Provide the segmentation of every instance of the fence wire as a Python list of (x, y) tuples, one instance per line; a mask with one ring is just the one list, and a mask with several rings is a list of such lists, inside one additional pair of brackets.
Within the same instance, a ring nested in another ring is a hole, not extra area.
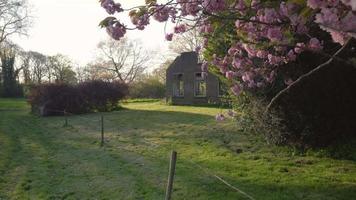
[[(231, 189), (237, 192), (242, 195), (251, 200), (256, 200), (256, 199), (244, 191), (238, 188), (227, 181), (221, 177), (215, 174), (210, 172), (211, 171), (206, 168), (205, 168), (197, 163), (194, 162), (190, 159), (186, 159), (187, 161), (193, 165), (197, 166), (200, 169), (206, 174), (212, 177), (213, 177), (226, 186)], [(64, 111), (52, 109), (48, 109), (46, 110), (59, 113), (63, 113), (65, 117), (72, 116), (83, 119), (93, 122), (101, 122), (101, 120), (94, 120), (90, 118), (86, 117), (85, 117)], [(121, 165), (121, 167), (125, 167), (131, 165), (132, 165), (137, 161), (143, 158), (141, 157), (139, 157), (133, 160), (128, 163)], [(148, 143), (155, 148), (157, 148), (161, 147), (160, 145), (152, 143), (149, 140), (145, 139), (143, 140), (147, 143)], [(137, 152), (129, 150), (125, 148), (118, 148), (125, 151), (130, 152), (137, 154)], [(111, 121), (113, 120), (108, 120)]]

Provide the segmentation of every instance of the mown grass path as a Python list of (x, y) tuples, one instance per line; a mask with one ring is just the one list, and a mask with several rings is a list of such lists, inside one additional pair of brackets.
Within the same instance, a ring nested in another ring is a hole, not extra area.
[(0, 199), (163, 199), (168, 170), (169, 154), (172, 149), (178, 150), (178, 160), (173, 199), (246, 199), (244, 196), (229, 188), (199, 168), (195, 163), (201, 165), (211, 173), (220, 176), (233, 185), (246, 192), (256, 199), (356, 199), (356, 162), (352, 160), (333, 159), (313, 153), (302, 155), (295, 155), (290, 149), (286, 148), (268, 146), (256, 136), (252, 136), (242, 130), (232, 121), (220, 123), (215, 122), (213, 117), (220, 109), (212, 108), (168, 106), (157, 103), (126, 103), (123, 110), (111, 113), (104, 113), (105, 119), (106, 145), (100, 149), (100, 113), (69, 117), (69, 127), (63, 127), (64, 121), (63, 117), (40, 118), (29, 114), (29, 108), (23, 100), (0, 100)]

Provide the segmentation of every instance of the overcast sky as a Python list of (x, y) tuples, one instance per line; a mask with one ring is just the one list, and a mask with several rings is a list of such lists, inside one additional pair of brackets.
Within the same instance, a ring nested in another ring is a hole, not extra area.
[[(107, 16), (105, 10), (100, 7), (99, 0), (28, 0), (32, 7), (33, 25), (29, 32), (29, 36), (14, 39), (20, 46), (26, 50), (32, 50), (40, 52), (44, 54), (51, 55), (59, 53), (67, 55), (79, 64), (83, 65), (92, 60), (95, 55), (94, 51), (96, 46), (99, 41), (108, 37), (104, 29), (98, 27), (99, 22)], [(144, 31), (130, 31), (127, 35), (131, 38), (141, 40), (145, 48), (151, 51), (159, 51), (161, 52), (156, 59), (155, 63), (162, 61), (163, 63), (167, 53), (168, 42), (164, 40), (164, 24), (152, 21), (151, 25)], [(145, 0), (120, 0), (119, 2), (126, 8), (142, 4)], [(121, 17), (126, 24), (130, 24), (126, 15)]]

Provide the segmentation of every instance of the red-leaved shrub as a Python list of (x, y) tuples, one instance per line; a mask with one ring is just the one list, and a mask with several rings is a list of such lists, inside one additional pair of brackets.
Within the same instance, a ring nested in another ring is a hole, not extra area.
[(118, 107), (118, 102), (126, 96), (128, 92), (128, 88), (126, 84), (119, 82), (108, 82), (97, 80), (93, 81), (88, 81), (77, 85), (61, 84), (44, 84), (33, 87), (30, 92), (28, 100), (32, 107), (32, 112), (46, 116), (53, 115), (63, 115), (64, 111), (69, 113), (78, 114), (99, 111), (112, 111)]
[(95, 81), (90, 81), (82, 83), (78, 85), (79, 90), (85, 98), (85, 102), (90, 110), (95, 111), (111, 111), (118, 107), (118, 101), (124, 98), (128, 93), (128, 89), (127, 85), (117, 81), (113, 82), (108, 82), (97, 80), (93, 80)]

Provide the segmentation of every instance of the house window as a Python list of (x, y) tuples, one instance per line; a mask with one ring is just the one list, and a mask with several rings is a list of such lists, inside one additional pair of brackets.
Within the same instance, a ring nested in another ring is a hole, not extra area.
[(173, 82), (174, 80), (173, 87), (173, 96), (176, 97), (183, 97), (184, 95), (184, 89), (183, 74), (174, 74), (174, 78)]
[(194, 86), (195, 90), (194, 95), (195, 93), (195, 97), (206, 97), (206, 83), (205, 76), (202, 75), (202, 73), (195, 73), (195, 82)]
[(225, 84), (219, 80), (218, 83), (218, 94), (220, 97), (228, 95), (228, 90), (226, 84)]

